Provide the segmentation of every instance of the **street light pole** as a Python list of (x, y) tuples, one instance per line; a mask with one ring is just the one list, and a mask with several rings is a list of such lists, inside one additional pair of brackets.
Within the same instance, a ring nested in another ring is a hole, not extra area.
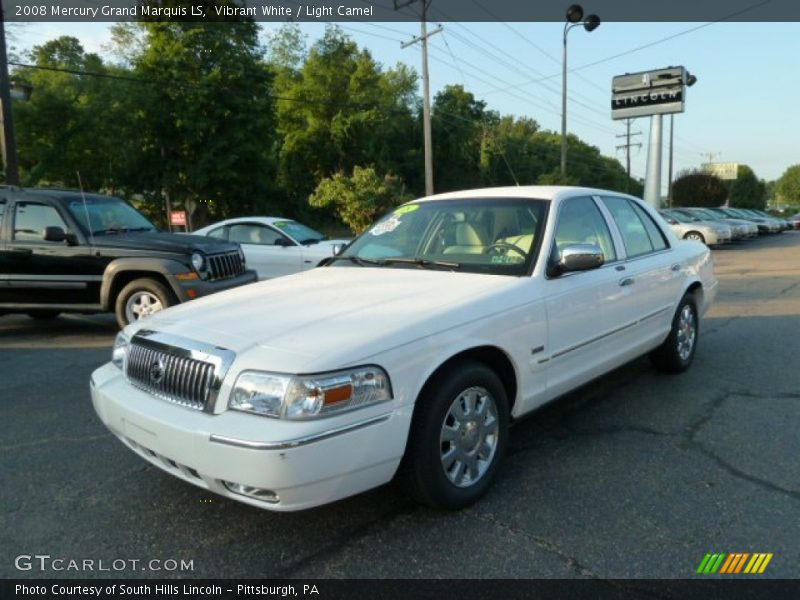
[(5, 173), (5, 184), (18, 186), (20, 183), (15, 139), (11, 107), (11, 95), (5, 35), (5, 24), (3, 11), (0, 6), (0, 119), (2, 123), (0, 130), (0, 144), (3, 156), (3, 162)]
[(583, 18), (583, 10), (580, 5), (574, 4), (567, 9), (566, 16), (566, 21), (563, 34), (562, 81), (562, 107), (561, 130), (561, 150), (560, 171), (562, 183), (566, 183), (566, 170), (567, 150), (568, 146), (567, 139), (567, 40), (568, 32), (577, 25), (582, 24), (587, 32), (591, 32), (597, 28), (600, 24), (600, 19), (597, 15), (593, 14)]

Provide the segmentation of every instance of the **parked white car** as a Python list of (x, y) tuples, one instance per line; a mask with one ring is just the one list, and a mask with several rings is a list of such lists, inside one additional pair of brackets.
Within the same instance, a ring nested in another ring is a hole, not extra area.
[(350, 240), (327, 240), (323, 234), (296, 221), (289, 219), (273, 217), (240, 217), (219, 222), (200, 229), (192, 233), (239, 243), (243, 249), (248, 267), (256, 271), (260, 280), (287, 275), (316, 267), (324, 259), (334, 255), (336, 249), (345, 245)]
[(507, 446), (510, 421), (647, 352), (657, 368), (674, 373), (688, 369), (696, 352), (700, 320), (718, 291), (710, 250), (700, 242), (679, 241), (655, 211), (636, 198), (598, 189), (559, 187), (508, 187), (443, 194), (407, 203), (385, 216), (325, 267), (221, 293), (169, 309), (125, 328), (116, 339), (111, 362), (91, 374), (91, 395), (98, 417), (126, 446), (162, 470), (209, 491), (262, 508), (289, 511), (321, 505), (399, 479), (414, 499), (451, 510), (475, 502), (491, 484)]

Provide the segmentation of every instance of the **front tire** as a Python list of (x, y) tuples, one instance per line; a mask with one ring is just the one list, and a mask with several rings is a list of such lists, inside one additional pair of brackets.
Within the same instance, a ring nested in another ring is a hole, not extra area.
[(687, 370), (692, 363), (697, 347), (699, 328), (699, 322), (698, 313), (695, 301), (692, 295), (688, 294), (683, 297), (673, 318), (672, 327), (668, 336), (661, 346), (650, 354), (651, 361), (658, 370), (669, 373), (679, 373)]
[(160, 311), (176, 303), (174, 295), (161, 282), (148, 278), (142, 278), (129, 282), (118, 294), (115, 304), (115, 312), (118, 324), (122, 328), (130, 323)]
[(505, 390), (497, 374), (481, 362), (464, 361), (444, 371), (427, 384), (417, 401), (406, 450), (398, 475), (399, 481), (409, 495), (417, 501), (434, 507), (453, 510), (463, 508), (476, 502), (491, 485), (504, 455), (508, 439), (509, 410)]

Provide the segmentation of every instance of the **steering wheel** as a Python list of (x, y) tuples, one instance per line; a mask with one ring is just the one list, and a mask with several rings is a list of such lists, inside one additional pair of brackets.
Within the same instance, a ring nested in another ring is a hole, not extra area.
[(490, 244), (486, 247), (485, 253), (490, 253), (494, 251), (498, 252), (505, 249), (506, 253), (510, 250), (514, 251), (520, 255), (525, 259), (527, 259), (527, 253), (516, 245), (510, 243), (498, 241)]

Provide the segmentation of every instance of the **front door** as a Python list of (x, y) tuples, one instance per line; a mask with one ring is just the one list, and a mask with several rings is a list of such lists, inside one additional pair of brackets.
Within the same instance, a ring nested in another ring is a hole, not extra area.
[(99, 287), (103, 274), (97, 274), (90, 247), (76, 243), (45, 241), (44, 236), (45, 227), (59, 227), (67, 233), (74, 233), (55, 206), (43, 201), (18, 201), (6, 210), (5, 218), (9, 220), (5, 230), (8, 236), (3, 255), (3, 264), (6, 269), (8, 295), (6, 301), (21, 304), (95, 304), (99, 302)]

